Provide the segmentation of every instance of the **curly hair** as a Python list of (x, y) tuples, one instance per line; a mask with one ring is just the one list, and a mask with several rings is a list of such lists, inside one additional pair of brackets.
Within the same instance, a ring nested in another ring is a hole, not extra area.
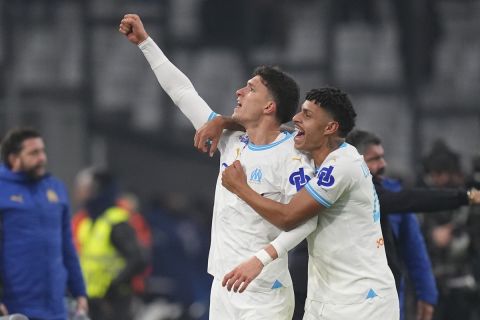
[(305, 99), (313, 102), (324, 109), (331, 114), (335, 121), (339, 122), (339, 136), (343, 138), (347, 136), (350, 131), (355, 127), (355, 119), (357, 115), (349, 98), (348, 95), (339, 89), (332, 87), (324, 87), (326, 88), (313, 89), (308, 92)]

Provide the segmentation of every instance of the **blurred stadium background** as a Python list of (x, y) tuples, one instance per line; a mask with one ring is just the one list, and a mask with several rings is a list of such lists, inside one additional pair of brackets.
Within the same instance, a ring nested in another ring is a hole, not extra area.
[(0, 9), (1, 20), (0, 83), (0, 135), (13, 125), (24, 124), (35, 126), (45, 135), (50, 159), (50, 169), (71, 185), (75, 172), (89, 164), (107, 164), (127, 186), (143, 197), (171, 191), (212, 199), (218, 164), (192, 149), (193, 130), (160, 88), (141, 53), (117, 32), (119, 22), (124, 13), (139, 13), (143, 18), (147, 29), (167, 54), (192, 80), (199, 92), (214, 110), (229, 115), (235, 102), (235, 90), (244, 84), (255, 65), (276, 63), (299, 80), (303, 95), (309, 88), (330, 85), (342, 88), (351, 94), (358, 113), (358, 127), (375, 132), (383, 138), (391, 173), (412, 180), (416, 179), (421, 158), (436, 139), (444, 139), (453, 150), (460, 153), (467, 173), (472, 171), (472, 158), (480, 153), (480, 1), (468, 0), (392, 0), (323, 0), (253, 0), (233, 1), (211, 0), (19, 0), (11, 1), (3, 0)]
[[(116, 30), (124, 13), (139, 13), (150, 34), (176, 65), (189, 76), (199, 92), (215, 111), (229, 116), (235, 103), (235, 90), (244, 85), (254, 67), (261, 64), (275, 64), (293, 75), (300, 83), (302, 96), (311, 88), (329, 85), (339, 87), (350, 93), (358, 114), (358, 128), (376, 132), (383, 140), (389, 165), (389, 174), (413, 183), (420, 178), (422, 157), (429, 152), (435, 141), (441, 139), (461, 156), (463, 168), (467, 176), (480, 171), (480, 0), (475, 0), (175, 0), (0, 0), (0, 137), (12, 126), (23, 125), (35, 126), (44, 135), (48, 148), (50, 169), (72, 188), (75, 173), (89, 165), (106, 166), (117, 175), (124, 188), (137, 194), (144, 204), (155, 200), (154, 210), (141, 210), (154, 215), (152, 226), (155, 244), (154, 269), (190, 283), (196, 288), (171, 283), (170, 287), (183, 288), (186, 303), (208, 300), (209, 279), (206, 273), (209, 222), (218, 163), (192, 149), (194, 130), (160, 88), (143, 55)], [(153, 292), (162, 295), (169, 287), (163, 278), (151, 278)], [(176, 214), (183, 213), (179, 221), (161, 215), (163, 207)], [(162, 265), (164, 257), (176, 255), (169, 266)], [(195, 271), (183, 268), (186, 255)], [(199, 317), (205, 314), (205, 306), (196, 311)], [(186, 273), (192, 273), (193, 280), (183, 278)]]

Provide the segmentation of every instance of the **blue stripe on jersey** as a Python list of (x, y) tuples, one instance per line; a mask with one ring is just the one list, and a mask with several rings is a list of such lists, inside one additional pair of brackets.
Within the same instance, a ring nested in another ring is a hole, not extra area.
[(341, 148), (347, 147), (348, 144), (345, 142), (344, 142), (338, 147)]
[(212, 111), (208, 118), (207, 122), (210, 121), (215, 118), (218, 114)]
[(329, 208), (333, 205), (329, 201), (324, 198), (314, 190), (310, 183), (305, 184), (305, 188), (314, 199), (321, 204), (327, 208)]
[(276, 146), (293, 137), (293, 134), (287, 132), (283, 132), (285, 135), (286, 136), (282, 139), (276, 142), (266, 145), (255, 145), (250, 142), (248, 144), (248, 148), (253, 151), (260, 151), (269, 149)]

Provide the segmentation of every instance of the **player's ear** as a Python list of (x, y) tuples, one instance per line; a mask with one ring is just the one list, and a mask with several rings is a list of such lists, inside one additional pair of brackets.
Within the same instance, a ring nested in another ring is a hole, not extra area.
[(275, 101), (271, 100), (265, 105), (264, 109), (264, 113), (267, 114), (275, 114), (277, 106), (276, 105)]
[(17, 154), (11, 153), (13, 154), (8, 155), (8, 162), (11, 167), (13, 171), (17, 171), (20, 167), (21, 162), (20, 160), (20, 156)]
[(336, 121), (330, 121), (325, 128), (325, 134), (332, 135), (339, 131), (339, 123)]

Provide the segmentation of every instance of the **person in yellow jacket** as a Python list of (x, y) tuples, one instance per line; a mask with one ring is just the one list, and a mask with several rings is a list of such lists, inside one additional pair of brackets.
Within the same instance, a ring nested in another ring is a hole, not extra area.
[(116, 205), (117, 189), (113, 176), (105, 170), (91, 168), (81, 171), (78, 175), (76, 181), (76, 199), (81, 205), (81, 210), (74, 215), (73, 224), (74, 241), (79, 255), (81, 267), (86, 283), (90, 306), (90, 315), (93, 320), (128, 320), (132, 319), (130, 307), (133, 295), (130, 283), (132, 278), (144, 269), (148, 262), (147, 257), (137, 239), (136, 233), (129, 222), (130, 215), (129, 211)]

